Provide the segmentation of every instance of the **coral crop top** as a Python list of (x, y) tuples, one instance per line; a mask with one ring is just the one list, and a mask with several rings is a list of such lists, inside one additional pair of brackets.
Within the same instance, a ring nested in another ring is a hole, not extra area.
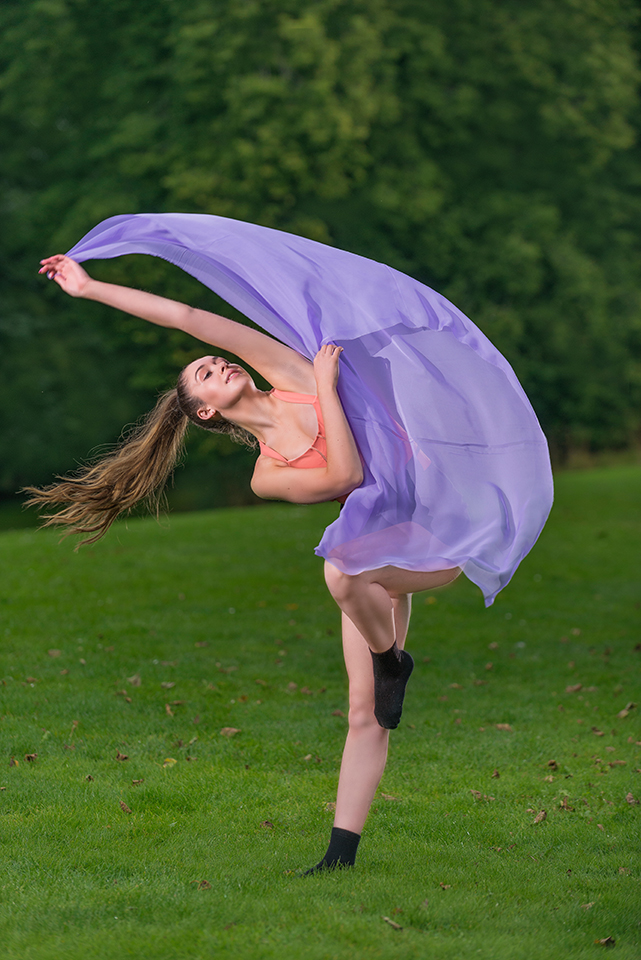
[(290, 467), (306, 469), (324, 467), (327, 461), (327, 451), (323, 420), (319, 400), (316, 396), (283, 391), (274, 388), (271, 392), (277, 399), (292, 403), (298, 403), (313, 404), (318, 422), (318, 433), (313, 443), (306, 451), (296, 458), (289, 460), (279, 453), (261, 442), (259, 444), (261, 454), (288, 464)]

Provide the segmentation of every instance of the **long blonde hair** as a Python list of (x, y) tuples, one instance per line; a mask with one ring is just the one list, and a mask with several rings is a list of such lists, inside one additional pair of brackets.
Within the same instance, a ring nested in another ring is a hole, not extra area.
[(211, 432), (226, 434), (236, 441), (254, 447), (257, 441), (248, 431), (223, 418), (204, 421), (196, 413), (202, 402), (187, 392), (181, 373), (176, 387), (161, 395), (155, 407), (126, 435), (116, 449), (98, 461), (82, 466), (76, 474), (62, 477), (57, 482), (42, 488), (27, 486), (23, 491), (31, 495), (25, 504), (50, 507), (66, 504), (62, 510), (43, 515), (44, 525), (67, 527), (64, 536), (77, 533), (88, 534), (76, 547), (98, 541), (120, 514), (130, 512), (141, 500), (158, 516), (163, 500), (163, 488), (184, 448), (185, 433), (190, 422)]

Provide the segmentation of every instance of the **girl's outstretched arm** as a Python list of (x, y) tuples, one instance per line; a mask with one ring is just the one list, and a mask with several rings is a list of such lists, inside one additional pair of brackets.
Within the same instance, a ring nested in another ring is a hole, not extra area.
[(207, 311), (192, 308), (182, 303), (136, 289), (98, 281), (90, 277), (81, 265), (65, 255), (55, 255), (41, 261), (40, 273), (55, 281), (70, 296), (97, 301), (158, 325), (181, 330), (204, 342), (233, 353), (255, 369), (276, 388), (296, 392), (313, 393), (316, 387), (312, 364), (294, 350), (264, 334), (237, 322)]

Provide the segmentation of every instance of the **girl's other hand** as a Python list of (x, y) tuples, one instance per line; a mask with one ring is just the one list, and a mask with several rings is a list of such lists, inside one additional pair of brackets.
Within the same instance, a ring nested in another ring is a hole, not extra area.
[(339, 377), (339, 356), (343, 352), (343, 348), (334, 344), (329, 343), (322, 346), (316, 355), (313, 363), (314, 369), (314, 373), (319, 390), (323, 387), (335, 388)]
[(74, 297), (82, 297), (87, 284), (91, 279), (84, 269), (75, 261), (64, 255), (54, 255), (40, 261), (41, 267), (38, 274), (46, 274), (47, 278), (55, 281), (65, 292)]

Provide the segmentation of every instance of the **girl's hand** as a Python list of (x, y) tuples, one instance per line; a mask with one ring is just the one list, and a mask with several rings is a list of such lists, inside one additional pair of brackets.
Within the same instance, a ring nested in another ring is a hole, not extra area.
[(339, 356), (344, 351), (342, 347), (330, 343), (322, 346), (316, 355), (313, 363), (316, 382), (319, 391), (323, 388), (335, 389), (339, 375)]
[(38, 274), (46, 274), (47, 278), (55, 281), (63, 291), (74, 297), (84, 297), (86, 285), (92, 280), (84, 269), (75, 261), (64, 255), (55, 255), (40, 261), (41, 267)]

